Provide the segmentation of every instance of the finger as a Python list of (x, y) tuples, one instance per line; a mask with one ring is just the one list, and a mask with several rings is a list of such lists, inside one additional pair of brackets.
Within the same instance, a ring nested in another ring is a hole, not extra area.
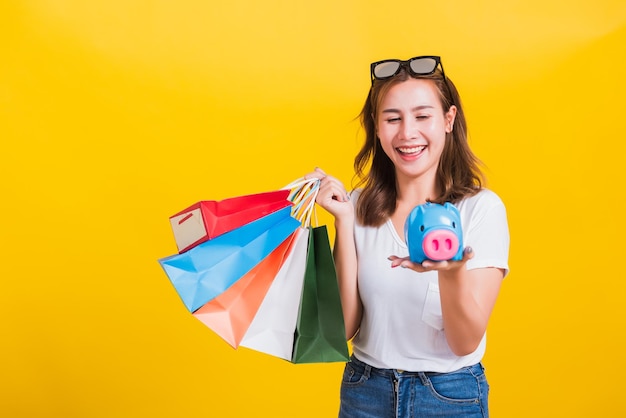
[(424, 264), (416, 263), (413, 262), (408, 258), (404, 259), (403, 260), (399, 265), (401, 268), (410, 269), (416, 272), (422, 273), (423, 272), (427, 271), (427, 269), (422, 265)]
[(315, 167), (314, 171), (305, 175), (303, 178), (307, 180), (315, 178), (319, 179), (323, 179), (327, 176), (325, 172), (321, 169), (319, 167)]
[(349, 201), (349, 197), (343, 185), (340, 181), (335, 178), (330, 176), (325, 176), (322, 180), (320, 187), (320, 194), (328, 198), (341, 202), (345, 202)]
[(446, 269), (449, 265), (448, 261), (442, 261), (436, 262), (429, 260), (425, 260), (422, 264), (422, 266), (426, 269), (435, 269), (439, 270), (442, 269)]
[(391, 267), (393, 268), (397, 267), (402, 263), (403, 259), (399, 257), (393, 255), (388, 257), (388, 260), (391, 261)]
[(303, 178), (306, 180), (314, 179), (318, 179), (320, 180), (326, 177), (317, 172), (307, 173)]
[(394, 255), (388, 257), (388, 260), (392, 262), (391, 265), (392, 268), (400, 267), (403, 268), (408, 268), (417, 271), (421, 271), (423, 270), (420, 264), (414, 263), (411, 261), (409, 257), (401, 258)]
[(467, 261), (473, 258), (474, 257), (474, 253), (472, 248), (470, 247), (466, 247), (463, 252), (463, 261)]

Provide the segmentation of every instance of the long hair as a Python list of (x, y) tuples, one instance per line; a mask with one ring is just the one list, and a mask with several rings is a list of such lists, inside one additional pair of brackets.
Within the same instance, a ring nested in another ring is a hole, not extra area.
[(457, 89), (449, 78), (444, 79), (443, 75), (439, 69), (433, 74), (424, 76), (412, 76), (404, 68), (392, 78), (384, 80), (374, 80), (360, 115), (361, 123), (365, 131), (365, 142), (355, 158), (354, 162), (355, 176), (359, 179), (355, 187), (363, 187), (356, 209), (357, 218), (363, 225), (378, 226), (385, 222), (394, 212), (396, 208), (397, 192), (396, 175), (393, 163), (385, 153), (376, 134), (376, 119), (380, 104), (391, 87), (411, 77), (432, 80), (437, 89), (444, 114), (454, 105), (457, 109), (452, 132), (447, 133), (444, 147), (437, 170), (436, 181), (441, 194), (431, 201), (438, 203), (450, 202), (455, 203), (468, 196), (476, 194), (482, 186), (484, 178), (480, 168), (481, 163), (470, 149), (467, 138), (467, 124)]

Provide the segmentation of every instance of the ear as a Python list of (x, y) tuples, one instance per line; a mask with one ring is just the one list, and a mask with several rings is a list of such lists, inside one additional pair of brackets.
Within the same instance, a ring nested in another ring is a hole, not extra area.
[(448, 133), (452, 132), (456, 116), (457, 110), (456, 106), (452, 105), (449, 109), (445, 114), (444, 117), (446, 121), (446, 125), (445, 129), (446, 133)]

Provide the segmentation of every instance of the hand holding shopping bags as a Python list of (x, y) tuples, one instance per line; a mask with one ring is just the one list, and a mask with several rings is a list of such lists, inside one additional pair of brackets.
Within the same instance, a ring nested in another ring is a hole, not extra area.
[(292, 191), (289, 198), (294, 204), (293, 213), (302, 224), (294, 249), (270, 288), (241, 345), (297, 363), (348, 361), (348, 352), (336, 274), (326, 227), (311, 227), (311, 220), (319, 187), (319, 179), (300, 179), (288, 186)]

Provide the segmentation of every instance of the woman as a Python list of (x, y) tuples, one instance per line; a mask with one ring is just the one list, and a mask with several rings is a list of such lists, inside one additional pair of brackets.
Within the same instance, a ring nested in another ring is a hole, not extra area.
[[(453, 83), (446, 77), (439, 56), (423, 56), (405, 60), (385, 60), (371, 64), (372, 84), (360, 117), (366, 133), (365, 143), (355, 159), (355, 169), (362, 181), (349, 197), (342, 183), (318, 169), (306, 176), (322, 179), (317, 203), (334, 216), (336, 230), (335, 257), (348, 340), (352, 339), (353, 355), (344, 372), (341, 393), (340, 418), (428, 417), (433, 416), (488, 417), (488, 386), (481, 362), (485, 349), (485, 331), (502, 282), (508, 271), (509, 238), (505, 207), (496, 194), (484, 188), (477, 159), (468, 147), (466, 123), (459, 95)], [(428, 201), (453, 203), (460, 210), (465, 250), (461, 261), (424, 262), (419, 264), (410, 261), (403, 231), (406, 218), (414, 207)]]

